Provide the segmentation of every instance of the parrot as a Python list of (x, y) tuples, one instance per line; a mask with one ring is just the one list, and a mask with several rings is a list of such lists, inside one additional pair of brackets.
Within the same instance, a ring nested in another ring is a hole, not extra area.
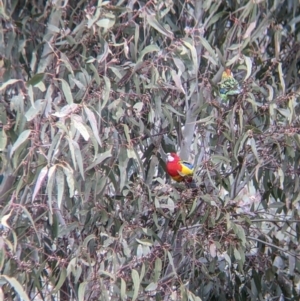
[(186, 161), (181, 160), (179, 156), (175, 153), (167, 153), (167, 158), (166, 169), (167, 173), (171, 176), (172, 179), (178, 182), (182, 182), (183, 181), (188, 182), (192, 182), (193, 181), (192, 176), (193, 178), (194, 169), (193, 164), (190, 163)]
[(231, 70), (228, 68), (226, 68), (222, 75), (222, 78), (220, 83), (219, 84), (219, 92), (222, 100), (224, 101), (228, 101), (228, 96), (235, 95), (239, 95), (237, 94), (241, 93), (241, 89), (239, 84), (237, 80), (233, 77)]

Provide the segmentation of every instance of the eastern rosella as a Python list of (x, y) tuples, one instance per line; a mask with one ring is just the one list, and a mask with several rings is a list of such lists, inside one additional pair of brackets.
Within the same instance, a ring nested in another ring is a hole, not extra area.
[(168, 153), (167, 156), (166, 170), (169, 175), (170, 175), (172, 179), (178, 182), (179, 182), (183, 181), (191, 183), (193, 179), (192, 178), (194, 170), (194, 168), (192, 164), (188, 162), (184, 161), (181, 160), (179, 156), (175, 153)]
[(219, 92), (222, 100), (224, 101), (228, 101), (228, 96), (235, 95), (239, 95), (237, 94), (241, 93), (241, 89), (239, 84), (237, 80), (233, 77), (231, 70), (228, 68), (226, 68), (224, 72), (222, 74), (222, 78), (220, 83), (219, 84)]

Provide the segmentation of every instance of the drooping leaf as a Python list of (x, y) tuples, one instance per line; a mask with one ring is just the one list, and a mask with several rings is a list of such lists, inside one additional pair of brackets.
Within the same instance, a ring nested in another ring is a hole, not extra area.
[(40, 112), (41, 114), (42, 108), (43, 110), (44, 101), (40, 99), (40, 100), (35, 101), (34, 106), (31, 106), (27, 112), (26, 111), (25, 116), (28, 122), (34, 119)]
[(65, 97), (68, 104), (73, 104), (73, 98), (71, 90), (69, 84), (63, 79), (58, 79), (61, 81), (62, 85), (62, 89)]
[(87, 171), (91, 169), (97, 165), (100, 164), (106, 159), (110, 157), (111, 157), (112, 153), (112, 149), (110, 149), (105, 152), (97, 155), (97, 157), (95, 161), (90, 165), (86, 168), (86, 172)]
[(88, 107), (84, 107), (84, 109), (86, 113), (90, 124), (94, 135), (100, 147), (102, 144), (99, 135), (99, 131), (97, 125), (97, 121), (94, 114)]
[(0, 277), (4, 279), (5, 281), (9, 283), (12, 288), (13, 288), (20, 298), (24, 300), (25, 301), (30, 301), (29, 297), (28, 296), (20, 283), (13, 277), (9, 277), (5, 275), (1, 275)]
[(0, 151), (2, 151), (6, 148), (7, 142), (7, 136), (4, 130), (2, 130), (4, 129), (0, 130)]
[(252, 62), (250, 57), (244, 56), (244, 58), (246, 65), (247, 69), (247, 73), (244, 80), (246, 80), (250, 77), (252, 70)]
[(155, 17), (154, 15), (150, 14), (146, 14), (146, 19), (149, 25), (151, 26), (159, 32), (164, 35), (172, 39), (173, 37), (173, 33), (170, 31), (164, 28), (158, 21)]
[(47, 191), (48, 195), (48, 201), (50, 213), (53, 214), (52, 202), (53, 192), (53, 187), (55, 180), (56, 165), (54, 165), (50, 167), (48, 171)]
[(23, 143), (27, 142), (27, 140), (29, 137), (31, 133), (31, 130), (26, 130), (21, 133), (16, 141), (13, 145), (11, 151), (10, 156), (11, 158), (13, 154)]
[(57, 198), (58, 208), (61, 208), (63, 197), (63, 195), (65, 187), (65, 178), (63, 173), (61, 169), (59, 167), (56, 171), (56, 180), (57, 194)]
[(15, 79), (11, 79), (5, 82), (1, 85), (0, 86), (0, 91), (1, 91), (5, 90), (8, 86), (12, 85), (20, 81), (21, 80)]
[(78, 300), (80, 301), (84, 301), (85, 290), (88, 283), (86, 280), (85, 282), (83, 282), (79, 284), (78, 293)]
[(139, 290), (140, 282), (140, 278), (138, 272), (134, 269), (131, 270), (131, 275), (134, 287), (134, 290), (132, 298), (133, 301), (137, 299)]
[(42, 185), (44, 180), (48, 173), (48, 166), (44, 166), (41, 170), (38, 176), (34, 190), (32, 198), (33, 202), (38, 193), (41, 188)]
[(79, 131), (82, 136), (86, 141), (89, 140), (90, 136), (87, 129), (86, 130), (86, 125), (83, 123), (81, 118), (77, 115), (73, 114), (71, 118), (73, 123), (74, 123), (75, 128)]
[(145, 55), (152, 52), (156, 52), (160, 50), (160, 48), (156, 45), (149, 45), (145, 47), (141, 52), (137, 62), (137, 65), (142, 62)]
[(63, 171), (66, 177), (67, 182), (69, 190), (69, 196), (72, 197), (74, 196), (75, 188), (74, 174), (72, 169), (68, 166), (63, 166)]
[(57, 283), (52, 292), (54, 294), (61, 288), (65, 281), (67, 274), (66, 270), (63, 266), (63, 268), (59, 270), (59, 278)]

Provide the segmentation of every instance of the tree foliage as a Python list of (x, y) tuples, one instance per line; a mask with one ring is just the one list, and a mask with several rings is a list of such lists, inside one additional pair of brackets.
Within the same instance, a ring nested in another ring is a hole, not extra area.
[[(72, 1), (6, 1), (1, 2), (0, 16), (1, 94), (0, 169), (1, 234), (0, 239), (1, 297), (6, 300), (47, 300), (51, 297), (62, 300), (271, 300), (278, 298), (297, 301), (300, 293), (299, 282), (299, 147), (299, 4), (295, 1), (247, 0), (231, 1)], [(177, 150), (183, 159), (194, 161), (197, 189), (189, 189), (183, 184), (174, 184), (165, 174), (165, 153)], [(242, 92), (225, 103), (219, 98), (218, 85), (225, 67), (229, 67), (242, 88)]]

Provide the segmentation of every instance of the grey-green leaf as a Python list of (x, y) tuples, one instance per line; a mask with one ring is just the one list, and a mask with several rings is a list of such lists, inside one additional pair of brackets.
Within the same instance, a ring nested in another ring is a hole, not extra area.
[(21, 133), (16, 141), (13, 145), (11, 150), (10, 157), (12, 157), (13, 153), (24, 143), (27, 141), (31, 133), (31, 130), (26, 130)]

